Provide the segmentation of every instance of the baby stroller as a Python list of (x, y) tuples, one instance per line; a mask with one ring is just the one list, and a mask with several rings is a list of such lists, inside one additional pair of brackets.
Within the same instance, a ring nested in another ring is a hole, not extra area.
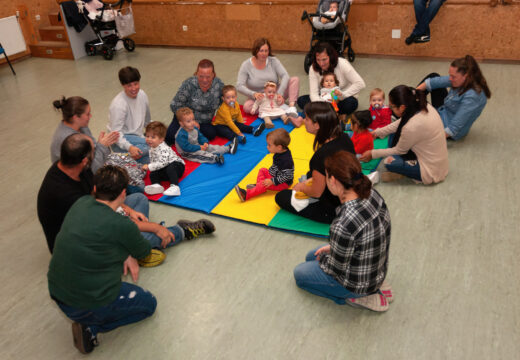
[[(118, 42), (122, 41), (125, 49), (130, 52), (134, 51), (135, 47), (135, 41), (127, 37), (128, 36), (135, 33), (131, 5), (132, 0), (120, 0), (116, 3), (112, 4), (106, 4), (99, 0), (78, 0), (76, 2), (80, 11), (84, 15), (97, 37), (96, 39), (85, 43), (85, 49), (88, 56), (94, 56), (98, 54), (102, 54), (105, 60), (110, 60), (113, 58), (115, 49)], [(103, 35), (104, 31), (114, 31), (114, 33)], [(129, 3), (129, 7), (123, 8), (125, 1)]]
[[(316, 13), (310, 14), (304, 11), (301, 18), (302, 22), (307, 19), (312, 28), (312, 32), (309, 51), (305, 58), (304, 64), (304, 68), (307, 74), (312, 63), (311, 58), (314, 46), (320, 42), (329, 42), (337, 51), (340, 56), (344, 57), (345, 48), (347, 51), (347, 59), (352, 63), (355, 59), (355, 54), (352, 48), (351, 42), (351, 37), (348, 31), (347, 20), (350, 8), (351, 0), (320, 0)], [(334, 15), (329, 13), (330, 4), (334, 2), (338, 3), (338, 9)], [(330, 22), (323, 23), (321, 19), (326, 19)]]

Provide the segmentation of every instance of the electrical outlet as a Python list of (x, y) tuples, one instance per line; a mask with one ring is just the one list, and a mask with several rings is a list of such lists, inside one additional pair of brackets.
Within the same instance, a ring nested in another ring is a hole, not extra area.
[(186, 32), (187, 30), (188, 32), (188, 26), (187, 25), (183, 25), (182, 28), (182, 30)]
[(36, 15), (35, 16), (36, 21), (40, 21), (40, 15), (38, 14)]
[(16, 17), (19, 18), (20, 17), (20, 13), (17, 9), (16, 13)]
[(401, 29), (392, 29), (392, 36), (391, 34), (392, 39), (400, 39), (401, 37)]

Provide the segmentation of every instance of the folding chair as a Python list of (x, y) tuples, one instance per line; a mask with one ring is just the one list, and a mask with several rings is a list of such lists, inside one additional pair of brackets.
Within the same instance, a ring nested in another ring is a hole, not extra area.
[(11, 64), (5, 51), (3, 47), (0, 42), (0, 54), (2, 54), (3, 53), (6, 59), (8, 64), (12, 71), (15, 76), (16, 74)]

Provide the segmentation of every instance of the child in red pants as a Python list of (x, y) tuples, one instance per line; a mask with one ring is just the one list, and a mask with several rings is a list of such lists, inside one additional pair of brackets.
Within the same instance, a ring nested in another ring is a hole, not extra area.
[(257, 180), (256, 184), (247, 185), (247, 191), (236, 185), (235, 189), (241, 201), (243, 202), (263, 193), (268, 190), (279, 191), (287, 189), (292, 185), (294, 176), (294, 164), (290, 150), (288, 148), (290, 141), (290, 135), (285, 129), (279, 128), (267, 134), (266, 138), (267, 142), (267, 148), (269, 152), (274, 154), (273, 159), (273, 164), (269, 169), (261, 168), (257, 176)]

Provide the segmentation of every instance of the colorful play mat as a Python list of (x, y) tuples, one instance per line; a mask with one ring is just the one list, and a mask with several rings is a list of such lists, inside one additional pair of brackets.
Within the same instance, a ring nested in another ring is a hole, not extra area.
[[(258, 138), (246, 133), (247, 144), (240, 144), (235, 155), (225, 154), (225, 165), (209, 164), (202, 164), (186, 161), (186, 167), (185, 172), (179, 184), (181, 191), (181, 197), (172, 197), (160, 195), (149, 196), (150, 200), (162, 203), (226, 217), (251, 223), (288, 231), (302, 233), (313, 236), (324, 237), (328, 236), (329, 225), (309, 220), (280, 209), (274, 200), (275, 192), (270, 191), (245, 202), (241, 202), (234, 189), (235, 185), (239, 184), (243, 189), (248, 184), (256, 183), (258, 170), (263, 167), (268, 168), (272, 165), (272, 155), (267, 151), (266, 134), (273, 129), (266, 129)], [(295, 166), (295, 182), (309, 170), (309, 161), (314, 152), (312, 147), (314, 136), (308, 133), (303, 126), (295, 129), (292, 125), (284, 125), (280, 119), (274, 121), (275, 128), (283, 127), (290, 133), (291, 137), (290, 149), (292, 153)], [(363, 172), (367, 174), (376, 169), (379, 163), (379, 159), (375, 159), (370, 162), (363, 163)], [(251, 116), (244, 116), (245, 123), (254, 126), (260, 125), (261, 120)], [(374, 148), (387, 148), (387, 139), (378, 139), (374, 141)], [(222, 145), (228, 143), (227, 139), (217, 138), (210, 143)], [(148, 176), (144, 181), (149, 184)]]

